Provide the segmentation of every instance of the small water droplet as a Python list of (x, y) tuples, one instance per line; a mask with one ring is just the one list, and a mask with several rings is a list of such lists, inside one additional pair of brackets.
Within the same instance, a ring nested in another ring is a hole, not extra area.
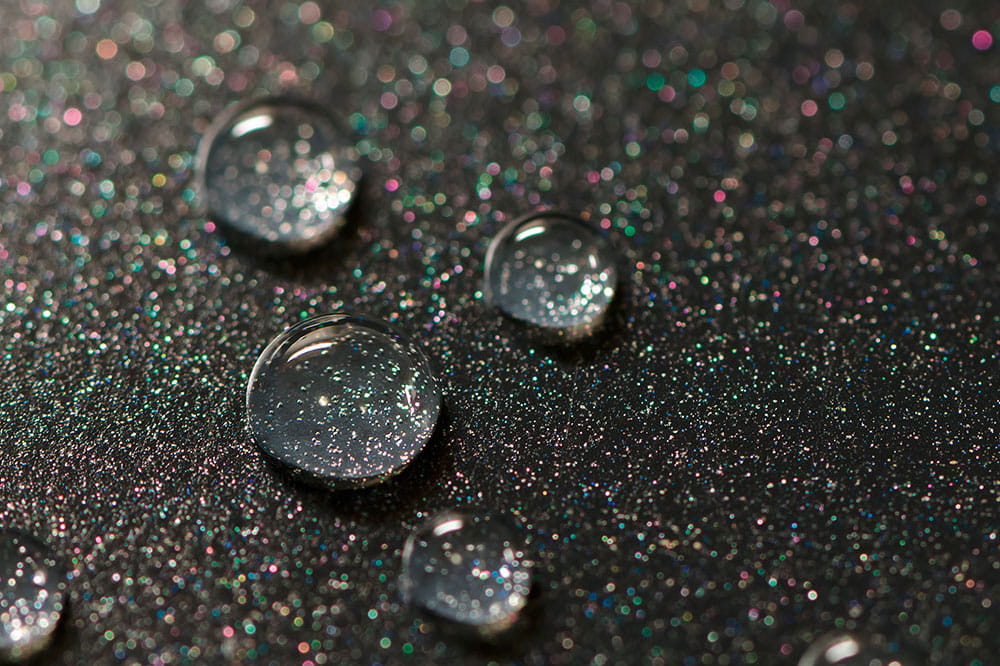
[(798, 666), (915, 666), (916, 662), (907, 661), (905, 657), (892, 654), (886, 647), (860, 637), (845, 633), (835, 633), (822, 636), (809, 647), (798, 662)]
[(324, 244), (341, 228), (360, 181), (361, 174), (355, 150), (338, 135), (329, 117), (314, 105), (289, 99), (267, 98), (237, 106), (223, 115), (207, 132), (199, 145), (198, 161), (202, 192), (211, 215), (242, 239), (257, 242), (257, 248), (265, 252), (304, 252)]
[(440, 393), (422, 352), (383, 323), (338, 313), (303, 320), (277, 336), (260, 355), (251, 374), (247, 390), (247, 415), (249, 432), (253, 440), (267, 455), (306, 478), (336, 487), (370, 486), (400, 471), (420, 452), (433, 433), (440, 411)]
[(409, 536), (404, 547), (400, 587), (405, 599), (441, 617), (476, 628), (484, 635), (496, 634), (512, 626), (527, 603), (532, 581), (531, 562), (525, 558), (525, 546), (516, 529), (500, 521), (449, 511), (434, 516)]
[(62, 616), (65, 605), (66, 575), (49, 553), (47, 548), (29, 536), (12, 530), (0, 532), (0, 661), (24, 659), (37, 653), (47, 646)]
[(577, 339), (590, 334), (602, 324), (614, 299), (618, 282), (618, 271), (615, 253), (606, 238), (581, 219), (560, 213), (548, 211), (535, 214), (508, 224), (491, 242), (486, 256), (485, 283), (487, 298), (508, 316), (534, 325), (568, 339)]

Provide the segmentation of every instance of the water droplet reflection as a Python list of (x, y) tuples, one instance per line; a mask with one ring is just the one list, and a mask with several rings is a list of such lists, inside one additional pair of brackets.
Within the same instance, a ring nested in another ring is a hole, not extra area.
[(578, 339), (591, 333), (603, 323), (616, 293), (618, 278), (616, 255), (606, 238), (581, 219), (559, 213), (543, 212), (510, 223), (492, 240), (487, 253), (485, 272), (486, 297), (507, 315), (570, 339)]
[(495, 634), (511, 627), (516, 621), (527, 603), (532, 581), (531, 562), (526, 559), (524, 542), (514, 528), (500, 521), (453, 512), (445, 512), (434, 517), (422, 525), (408, 538), (403, 550), (403, 568), (400, 583), (404, 597), (410, 602), (446, 619), (476, 628), (484, 635)]
[(29, 536), (10, 530), (0, 532), (0, 662), (24, 659), (36, 654), (47, 646), (62, 617), (65, 605), (66, 576), (44, 546)]
[(267, 455), (305, 477), (336, 487), (372, 485), (400, 471), (416, 456), (432, 435), (440, 410), (440, 394), (425, 359), (419, 350), (384, 324), (343, 314), (331, 314), (306, 319), (278, 335), (261, 354), (254, 367), (247, 387), (247, 417), (250, 436)]
[(199, 171), (203, 180), (202, 189), (209, 211), (217, 220), (242, 238), (256, 241), (262, 251), (302, 252), (315, 248), (329, 240), (343, 224), (345, 215), (354, 197), (361, 175), (355, 150), (339, 137), (328, 117), (314, 106), (288, 99), (269, 98), (238, 107), (222, 116), (207, 132), (199, 148)]
[(907, 661), (901, 656), (891, 654), (887, 648), (853, 635), (845, 633), (835, 633), (820, 637), (808, 648), (799, 661), (798, 666), (916, 666), (916, 662)]

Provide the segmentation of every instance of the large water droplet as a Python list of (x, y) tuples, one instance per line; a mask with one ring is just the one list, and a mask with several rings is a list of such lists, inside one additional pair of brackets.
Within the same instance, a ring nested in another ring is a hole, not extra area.
[(517, 530), (501, 521), (449, 511), (435, 516), (409, 536), (403, 550), (403, 567), (400, 581), (401, 591), (407, 600), (441, 617), (476, 628), (485, 635), (495, 634), (513, 625), (526, 605), (532, 582), (531, 563), (526, 559), (524, 540), (519, 538)]
[(352, 201), (361, 176), (355, 150), (340, 138), (327, 115), (311, 104), (281, 98), (268, 98), (236, 107), (222, 116), (203, 137), (198, 154), (202, 191), (211, 214), (243, 240), (256, 241), (257, 248), (266, 252), (298, 252), (310, 250), (328, 241), (343, 224), (344, 216)]
[(487, 298), (508, 315), (569, 339), (576, 339), (590, 334), (603, 323), (616, 293), (618, 278), (616, 256), (606, 238), (579, 218), (553, 212), (540, 212), (507, 225), (491, 242), (486, 256), (485, 283)]
[(809, 647), (799, 660), (798, 666), (916, 666), (916, 662), (908, 661), (904, 656), (892, 654), (886, 646), (880, 645), (873, 641), (845, 633), (834, 633), (822, 636)]
[(0, 661), (24, 659), (44, 649), (49, 642), (62, 616), (65, 604), (66, 576), (44, 546), (29, 536), (11, 530), (0, 532)]
[(264, 452), (296, 473), (334, 487), (354, 487), (374, 484), (400, 471), (416, 456), (432, 435), (440, 410), (440, 393), (422, 352), (386, 325), (339, 313), (314, 317), (294, 325), (276, 337), (261, 354), (254, 367), (247, 387), (247, 414), (250, 436)]

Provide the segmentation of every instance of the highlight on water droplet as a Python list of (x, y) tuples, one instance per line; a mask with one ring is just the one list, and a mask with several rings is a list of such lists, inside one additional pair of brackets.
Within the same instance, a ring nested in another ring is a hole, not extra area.
[(917, 662), (913, 661), (902, 655), (896, 654), (899, 650), (890, 650), (883, 640), (877, 637), (868, 639), (848, 633), (837, 632), (824, 635), (817, 639), (803, 654), (797, 666), (916, 666)]
[(247, 421), (250, 437), (267, 456), (306, 480), (334, 487), (359, 487), (375, 484), (401, 471), (421, 451), (433, 434), (441, 407), (440, 391), (423, 354), (411, 343), (384, 323), (342, 313), (314, 316), (295, 325), (278, 335), (262, 352), (253, 368), (247, 387)]
[(490, 242), (485, 263), (485, 293), (487, 299), (507, 315), (569, 340), (579, 339), (592, 333), (604, 323), (616, 294), (619, 276), (616, 255), (606, 237), (579, 217), (551, 211), (542, 211), (511, 222)]
[(263, 253), (291, 253), (308, 251), (327, 243), (343, 225), (361, 178), (357, 152), (337, 131), (330, 117), (316, 104), (286, 98), (266, 98), (234, 106), (214, 122), (200, 142), (197, 160), (200, 190), (210, 215), (238, 238)]
[(504, 521), (484, 516), (475, 516), (455, 511), (447, 511), (436, 515), (416, 529), (408, 538), (403, 549), (400, 588), (405, 600), (442, 618), (473, 628), (483, 637), (495, 636), (511, 628), (521, 616), (527, 604), (532, 582), (532, 563), (526, 555), (526, 545), (518, 530)]
[(2, 530), (0, 534), (0, 661), (4, 662), (25, 659), (37, 654), (49, 644), (64, 612), (66, 601), (66, 573), (56, 562), (46, 547), (28, 535), (12, 530)]

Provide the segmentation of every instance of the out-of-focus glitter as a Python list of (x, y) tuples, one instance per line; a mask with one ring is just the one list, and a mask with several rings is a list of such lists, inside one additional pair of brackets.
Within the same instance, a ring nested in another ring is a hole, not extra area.
[(977, 30), (972, 37), (972, 45), (978, 50), (985, 51), (991, 48), (993, 44), (993, 36), (988, 30)]

